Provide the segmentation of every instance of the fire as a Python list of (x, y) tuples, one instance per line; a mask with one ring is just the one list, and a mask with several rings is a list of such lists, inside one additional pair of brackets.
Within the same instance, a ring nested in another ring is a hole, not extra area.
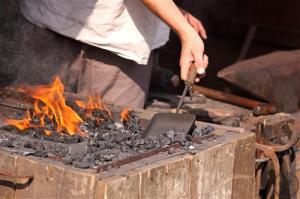
[(12, 125), (16, 127), (21, 130), (24, 130), (31, 127), (32, 125), (30, 124), (31, 118), (31, 116), (29, 110), (27, 110), (25, 114), (24, 119), (20, 120), (12, 120), (8, 119), (5, 123), (9, 125)]
[[(101, 99), (100, 95), (96, 94), (97, 95), (89, 95), (88, 97), (88, 101), (86, 102), (81, 101), (77, 100), (75, 102), (79, 107), (86, 110), (86, 117), (90, 118), (93, 117), (93, 111), (96, 109), (104, 110), (108, 115), (111, 119), (112, 117), (111, 112), (101, 103)], [(97, 122), (98, 123), (100, 123), (105, 119), (101, 118), (96, 118)]]
[(120, 115), (120, 119), (122, 122), (130, 120), (129, 119), (129, 115), (132, 111), (132, 109), (128, 108), (127, 108), (123, 110)]
[[(75, 111), (70, 107), (66, 105), (65, 99), (63, 96), (64, 86), (57, 76), (50, 85), (42, 85), (38, 86), (26, 87), (19, 88), (19, 91), (26, 93), (30, 96), (36, 100), (34, 104), (34, 109), (31, 117), (31, 115), (29, 111), (26, 112), (24, 119), (20, 120), (7, 120), (6, 124), (12, 125), (16, 127), (21, 130), (24, 130), (30, 128), (45, 127), (45, 119), (47, 118), (52, 121), (53, 125), (55, 121), (56, 131), (62, 133), (65, 131), (70, 135), (83, 134), (78, 126), (83, 121)], [(39, 119), (39, 125), (32, 124), (32, 117), (38, 117)], [(46, 130), (45, 134), (49, 136), (52, 132)]]

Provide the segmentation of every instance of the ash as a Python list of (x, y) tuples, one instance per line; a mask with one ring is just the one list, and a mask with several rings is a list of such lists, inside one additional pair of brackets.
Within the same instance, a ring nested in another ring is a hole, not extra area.
[[(24, 132), (17, 134), (19, 136), (4, 136), (0, 137), (0, 146), (13, 149), (24, 149), (20, 151), (15, 150), (23, 155), (29, 155), (46, 158), (54, 157), (67, 165), (83, 169), (88, 168), (94, 168), (110, 164), (110, 163), (157, 149), (172, 145), (178, 142), (184, 149), (188, 150), (192, 148), (192, 139), (212, 133), (215, 128), (209, 125), (194, 129), (191, 134), (187, 135), (179, 129), (174, 131), (172, 130), (155, 137), (143, 137), (144, 129), (141, 127), (139, 118), (134, 111), (130, 112), (127, 120), (122, 122), (113, 120), (106, 111), (97, 109), (93, 111), (92, 117), (84, 118), (84, 110), (80, 110), (79, 113), (85, 121), (79, 128), (88, 135), (86, 137), (62, 135), (54, 131), (51, 136), (45, 136), (42, 129), (29, 129)], [(176, 148), (170, 148), (169, 153), (176, 153)], [(53, 129), (50, 125), (47, 129)], [(20, 137), (26, 138), (28, 139), (18, 139)], [(100, 122), (98, 118), (102, 118)]]

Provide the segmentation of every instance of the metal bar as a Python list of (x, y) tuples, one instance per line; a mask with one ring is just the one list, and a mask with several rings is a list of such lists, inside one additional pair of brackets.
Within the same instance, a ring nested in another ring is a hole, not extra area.
[(273, 150), (272, 146), (269, 146), (262, 144), (256, 142), (255, 145), (256, 149), (262, 151), (265, 156), (270, 158), (272, 161), (275, 173), (275, 178), (274, 193), (274, 199), (279, 199), (280, 187), (280, 179), (281, 181), (280, 174), (280, 166), (279, 161), (276, 154), (274, 148)]
[[(100, 166), (96, 168), (97, 172), (104, 171), (110, 168), (119, 167), (123, 165), (138, 161), (139, 160), (147, 158), (158, 154), (163, 152), (167, 152), (170, 148), (179, 148), (182, 146), (178, 143), (176, 143), (162, 148), (153, 150), (148, 152), (133, 156), (130, 157), (123, 160), (119, 160), (106, 165)], [(204, 140), (215, 137), (217, 135), (211, 134), (208, 135), (199, 137), (200, 138), (196, 138), (192, 139), (192, 143), (198, 143)]]
[(179, 113), (180, 110), (184, 101), (186, 95), (188, 90), (189, 90), (188, 86), (186, 84), (185, 87), (180, 99), (180, 100), (176, 109), (176, 113)]
[(272, 114), (277, 113), (278, 109), (275, 105), (269, 104), (251, 99), (246, 98), (230, 94), (212, 89), (194, 85), (193, 88), (193, 92), (198, 93), (204, 94), (206, 96), (213, 99), (224, 102), (250, 109), (255, 109), (257, 110), (257, 114), (262, 115)]

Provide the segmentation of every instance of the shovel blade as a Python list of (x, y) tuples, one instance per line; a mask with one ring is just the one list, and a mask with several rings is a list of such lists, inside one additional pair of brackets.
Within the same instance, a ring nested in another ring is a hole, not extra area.
[(187, 134), (192, 130), (195, 124), (196, 116), (197, 115), (191, 114), (186, 114), (166, 113), (156, 113), (150, 121), (149, 124), (146, 129), (145, 132), (144, 136), (156, 136), (167, 132), (171, 130), (178, 131), (182, 131)]

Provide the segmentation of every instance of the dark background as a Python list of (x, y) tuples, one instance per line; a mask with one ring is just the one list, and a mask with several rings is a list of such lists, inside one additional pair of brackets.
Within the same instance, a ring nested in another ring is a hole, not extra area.
[[(202, 0), (181, 0), (176, 3), (202, 21), (208, 33), (208, 38), (205, 42), (206, 53), (210, 57), (210, 62), (206, 77), (201, 81), (201, 85), (230, 92), (241, 95), (248, 96), (248, 94), (237, 88), (216, 77), (217, 72), (223, 68), (236, 62), (238, 58), (245, 40), (247, 33), (251, 26), (256, 26), (256, 33), (252, 44), (245, 58), (250, 58), (278, 50), (284, 50), (295, 49), (300, 46), (300, 1), (293, 0), (289, 1), (271, 0)], [(168, 68), (178, 73), (179, 65), (178, 67), (180, 48), (180, 42), (174, 34), (172, 34), (170, 41), (166, 46), (161, 49), (160, 66)]]
[[(207, 76), (201, 81), (201, 85), (242, 95), (248, 94), (216, 77), (217, 72), (221, 69), (236, 62), (240, 53), (248, 31), (251, 26), (256, 26), (256, 33), (252, 44), (245, 58), (250, 58), (277, 50), (297, 49), (300, 45), (300, 2), (295, 0), (286, 1), (272, 0), (193, 0), (178, 0), (176, 3), (191, 13), (202, 21), (208, 33), (208, 39), (205, 43), (206, 47), (206, 53), (210, 58), (210, 64), (207, 72)], [(78, 53), (81, 46), (77, 43), (70, 40), (59, 35), (55, 35), (46, 30), (43, 32), (39, 31), (38, 37), (46, 38), (42, 41), (29, 41), (28, 37), (36, 34), (36, 28), (24, 19), (19, 13), (17, 0), (0, 0), (0, 86), (13, 82), (17, 84), (26, 81), (30, 83), (44, 83), (50, 80), (49, 75), (46, 77), (43, 71), (47, 70), (48, 74), (53, 74), (58, 70), (55, 65), (68, 64)], [(178, 74), (179, 68), (180, 43), (176, 35), (172, 34), (170, 40), (166, 46), (160, 49), (160, 56), (159, 63), (162, 67), (169, 68)], [(21, 78), (16, 75), (21, 73), (26, 74)], [(38, 70), (33, 66), (39, 64)], [(61, 43), (67, 43), (63, 45), (66, 48), (61, 47)], [(44, 46), (42, 49), (35, 46)], [(178, 92), (182, 90), (179, 87)], [(57, 50), (56, 46), (60, 46)], [(33, 69), (30, 70), (31, 65)]]

